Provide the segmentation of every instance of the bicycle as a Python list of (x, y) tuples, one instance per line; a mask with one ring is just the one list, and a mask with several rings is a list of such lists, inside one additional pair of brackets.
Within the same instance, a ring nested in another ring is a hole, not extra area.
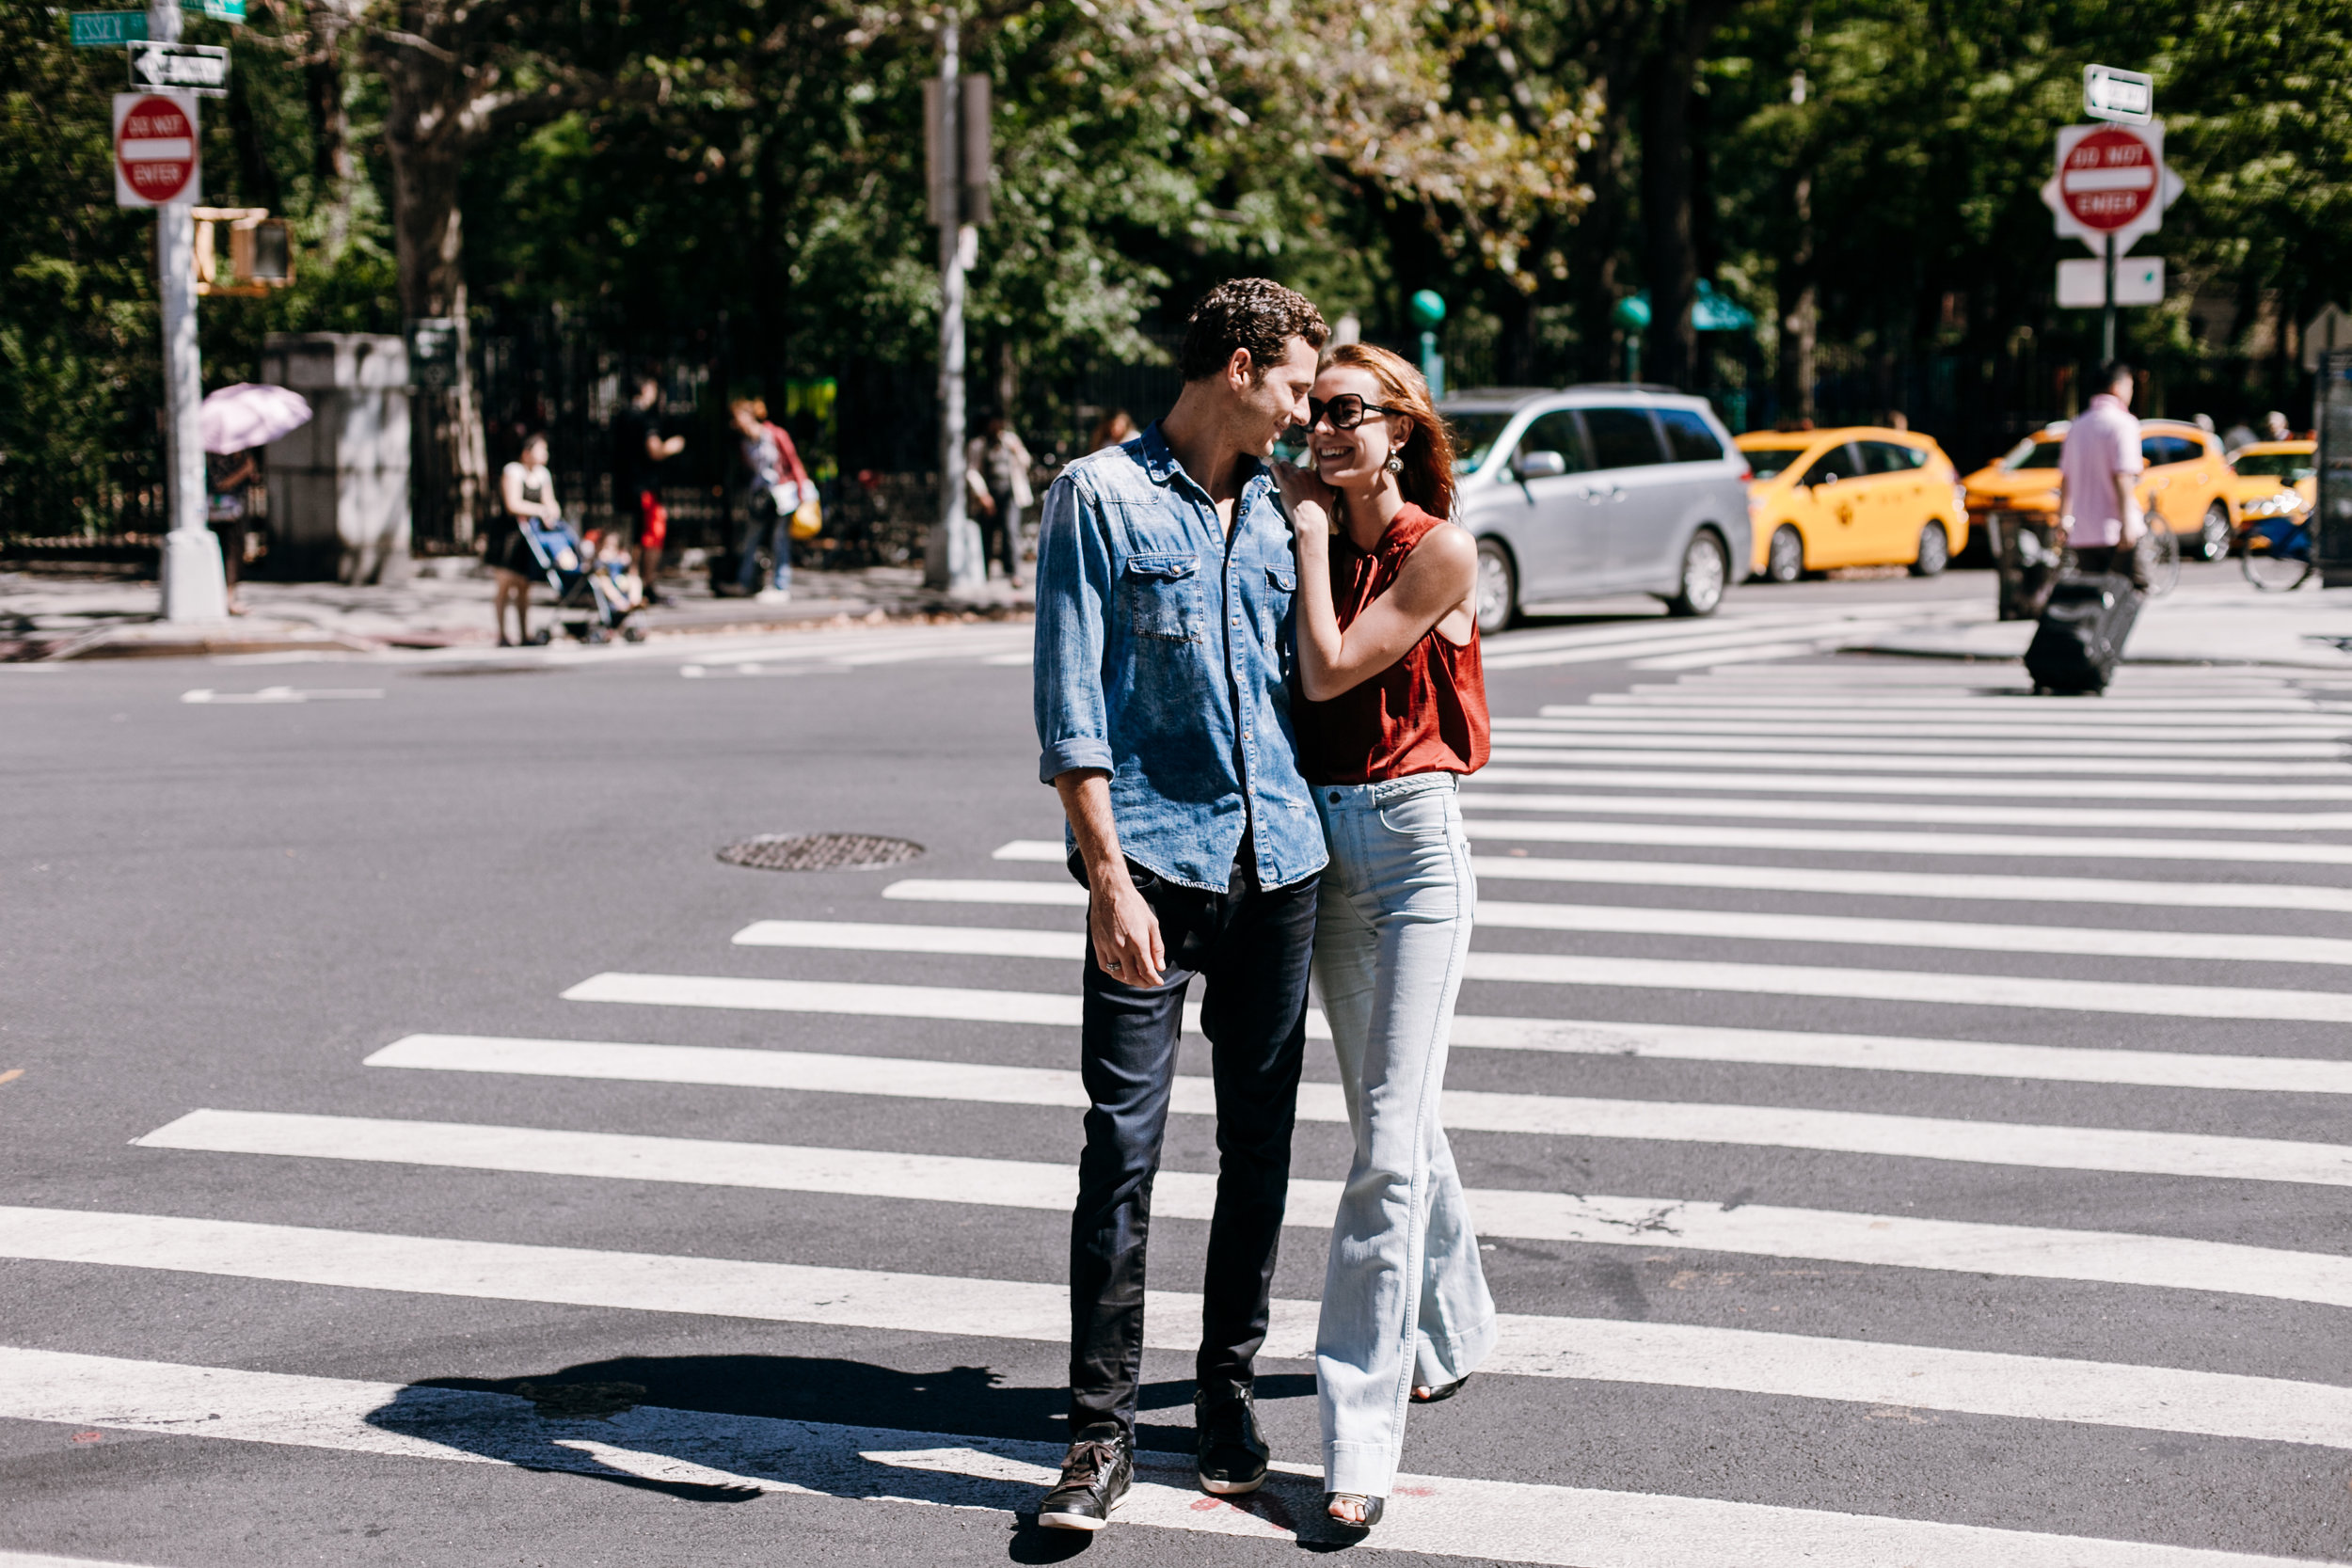
[(2291, 514), (2249, 526), (2241, 534), (2243, 574), (2249, 584), (2262, 592), (2285, 592), (2300, 587), (2317, 572), (2312, 557), (2311, 531), (2303, 517)]

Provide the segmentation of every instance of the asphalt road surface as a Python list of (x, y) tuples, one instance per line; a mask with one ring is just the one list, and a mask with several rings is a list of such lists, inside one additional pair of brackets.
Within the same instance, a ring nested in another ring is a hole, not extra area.
[[(1188, 1376), (1213, 1126), (1179, 1104), (1159, 1188), (1141, 1487), (1092, 1544), (1037, 1530), (1027, 1513), (1061, 1446), (1065, 1235), (1075, 1153), (1075, 908), (1030, 729), (1025, 628), (985, 625), (622, 647), (580, 656), (0, 669), (0, 1562), (59, 1557), (146, 1565), (933, 1563), (1279, 1564), (1319, 1544), (1311, 1334), (1332, 1189), (1347, 1160), (1327, 1048), (1312, 1044), (1262, 1405), (1284, 1476), (1237, 1507), (1190, 1485)], [(1490, 642), (1496, 762), (1465, 791), (1484, 894), (1445, 1105), (1506, 1327), (1464, 1397), (1415, 1412), (1378, 1558), (1591, 1568), (2180, 1568), (2350, 1560), (2352, 1056), (2352, 690), (2292, 671), (2132, 668), (2104, 702), (2030, 699), (2014, 666), (1823, 656), (1833, 610), (1910, 623), (1992, 586), (1971, 578), (1746, 590), (1711, 624), (1584, 615)], [(887, 869), (772, 872), (722, 863), (715, 850), (758, 833), (894, 835), (923, 850)]]

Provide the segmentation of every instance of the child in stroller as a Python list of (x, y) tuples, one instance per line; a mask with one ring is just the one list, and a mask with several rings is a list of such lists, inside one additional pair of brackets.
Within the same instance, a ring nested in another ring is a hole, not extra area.
[[(593, 555), (571, 522), (518, 516), (516, 523), (555, 596), (555, 620), (578, 640), (592, 643), (607, 642), (616, 632), (628, 641), (643, 641), (644, 630), (628, 621), (643, 600), (642, 584), (632, 568), (626, 546), (608, 536), (605, 548)], [(542, 643), (549, 640), (549, 630), (544, 627), (532, 641)]]

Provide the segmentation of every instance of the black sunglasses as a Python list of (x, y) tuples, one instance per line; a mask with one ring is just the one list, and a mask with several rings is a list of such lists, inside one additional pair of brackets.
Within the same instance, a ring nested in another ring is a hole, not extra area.
[(1309, 398), (1310, 419), (1306, 427), (1310, 430), (1327, 419), (1334, 432), (1347, 432), (1359, 428), (1369, 414), (1399, 414), (1406, 411), (1369, 404), (1358, 394), (1343, 394), (1329, 400)]

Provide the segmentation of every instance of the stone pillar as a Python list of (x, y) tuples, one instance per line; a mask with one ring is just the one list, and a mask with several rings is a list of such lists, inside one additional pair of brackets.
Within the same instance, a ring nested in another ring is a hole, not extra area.
[(312, 421), (266, 449), (272, 577), (371, 584), (402, 579), (410, 567), (410, 388), (406, 347), (399, 336), (329, 333), (273, 334), (265, 340), (260, 379), (301, 392), (314, 410)]

